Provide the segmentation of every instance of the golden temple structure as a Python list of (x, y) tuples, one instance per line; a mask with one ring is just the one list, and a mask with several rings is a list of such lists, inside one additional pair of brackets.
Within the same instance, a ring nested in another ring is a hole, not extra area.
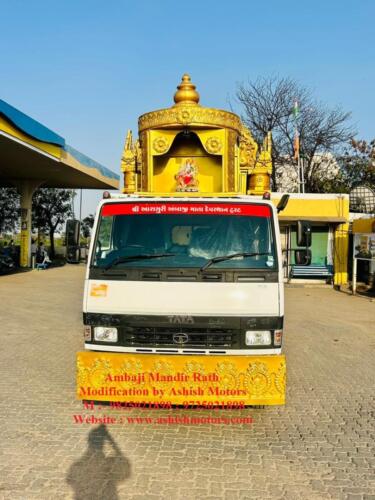
[(141, 193), (180, 196), (194, 196), (198, 195), (213, 196), (243, 194), (261, 195), (266, 191), (270, 191), (270, 178), (272, 170), (271, 153), (271, 134), (267, 136), (261, 146), (256, 143), (250, 132), (244, 125), (238, 115), (224, 110), (203, 107), (199, 103), (200, 97), (188, 74), (184, 74), (174, 96), (174, 105), (169, 108), (146, 113), (139, 117), (139, 139), (133, 141), (132, 132), (128, 131), (120, 167), (124, 173), (124, 193)]

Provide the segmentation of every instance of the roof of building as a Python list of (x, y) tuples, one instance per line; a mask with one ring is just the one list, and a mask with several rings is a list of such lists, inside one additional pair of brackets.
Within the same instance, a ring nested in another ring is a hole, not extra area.
[(40, 141), (64, 147), (65, 145), (65, 139), (42, 124), (4, 101), (0, 99), (0, 114), (2, 114), (19, 129), (31, 137)]
[[(5, 184), (10, 180), (26, 177), (33, 178), (39, 177), (44, 180), (43, 185), (53, 187), (118, 188), (120, 176), (106, 167), (67, 144), (64, 138), (44, 125), (4, 101), (0, 99), (0, 136), (2, 147), (0, 155), (0, 183)], [(38, 160), (39, 155), (43, 155), (43, 161)], [(56, 168), (56, 162), (60, 162), (59, 168)]]

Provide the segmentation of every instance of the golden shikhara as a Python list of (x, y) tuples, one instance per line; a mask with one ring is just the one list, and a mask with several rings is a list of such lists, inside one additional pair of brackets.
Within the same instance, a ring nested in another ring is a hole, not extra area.
[(150, 402), (159, 400), (173, 404), (184, 404), (188, 401), (217, 403), (238, 401), (246, 405), (276, 405), (285, 404), (285, 387), (286, 369), (284, 356), (198, 356), (180, 355), (176, 356), (147, 354), (137, 355), (86, 351), (77, 353), (77, 397), (84, 400)]
[[(234, 113), (219, 109), (202, 107), (199, 103), (200, 97), (188, 74), (184, 74), (174, 96), (175, 103), (172, 107), (143, 114), (139, 119), (139, 140), (133, 141), (131, 130), (127, 134), (120, 167), (124, 173), (124, 193), (140, 192), (145, 193), (177, 195), (193, 195), (197, 193), (213, 196), (227, 194), (262, 194), (270, 189), (270, 176), (272, 172), (271, 149), (271, 134), (266, 136), (262, 145), (258, 145), (239, 117)], [(188, 171), (194, 165), (193, 179)], [(180, 172), (188, 172), (183, 177)]]

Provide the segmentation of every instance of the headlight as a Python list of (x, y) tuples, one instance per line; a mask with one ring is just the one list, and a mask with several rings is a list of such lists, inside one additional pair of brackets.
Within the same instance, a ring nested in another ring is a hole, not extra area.
[(94, 339), (98, 341), (109, 342), (117, 342), (118, 338), (118, 335), (117, 328), (111, 327), (95, 327), (94, 330)]
[(271, 345), (271, 332), (269, 331), (246, 331), (245, 342), (247, 346), (264, 345)]

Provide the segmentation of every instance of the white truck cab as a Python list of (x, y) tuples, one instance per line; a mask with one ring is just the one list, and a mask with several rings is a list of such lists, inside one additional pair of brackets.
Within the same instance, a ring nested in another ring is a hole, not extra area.
[(281, 353), (284, 306), (283, 279), (279, 228), (276, 209), (270, 201), (245, 196), (233, 198), (166, 199), (149, 197), (123, 196), (101, 201), (96, 217), (86, 276), (83, 310), (85, 326), (92, 327), (92, 337), (84, 343), (87, 350), (118, 352), (223, 355), (277, 355)]

